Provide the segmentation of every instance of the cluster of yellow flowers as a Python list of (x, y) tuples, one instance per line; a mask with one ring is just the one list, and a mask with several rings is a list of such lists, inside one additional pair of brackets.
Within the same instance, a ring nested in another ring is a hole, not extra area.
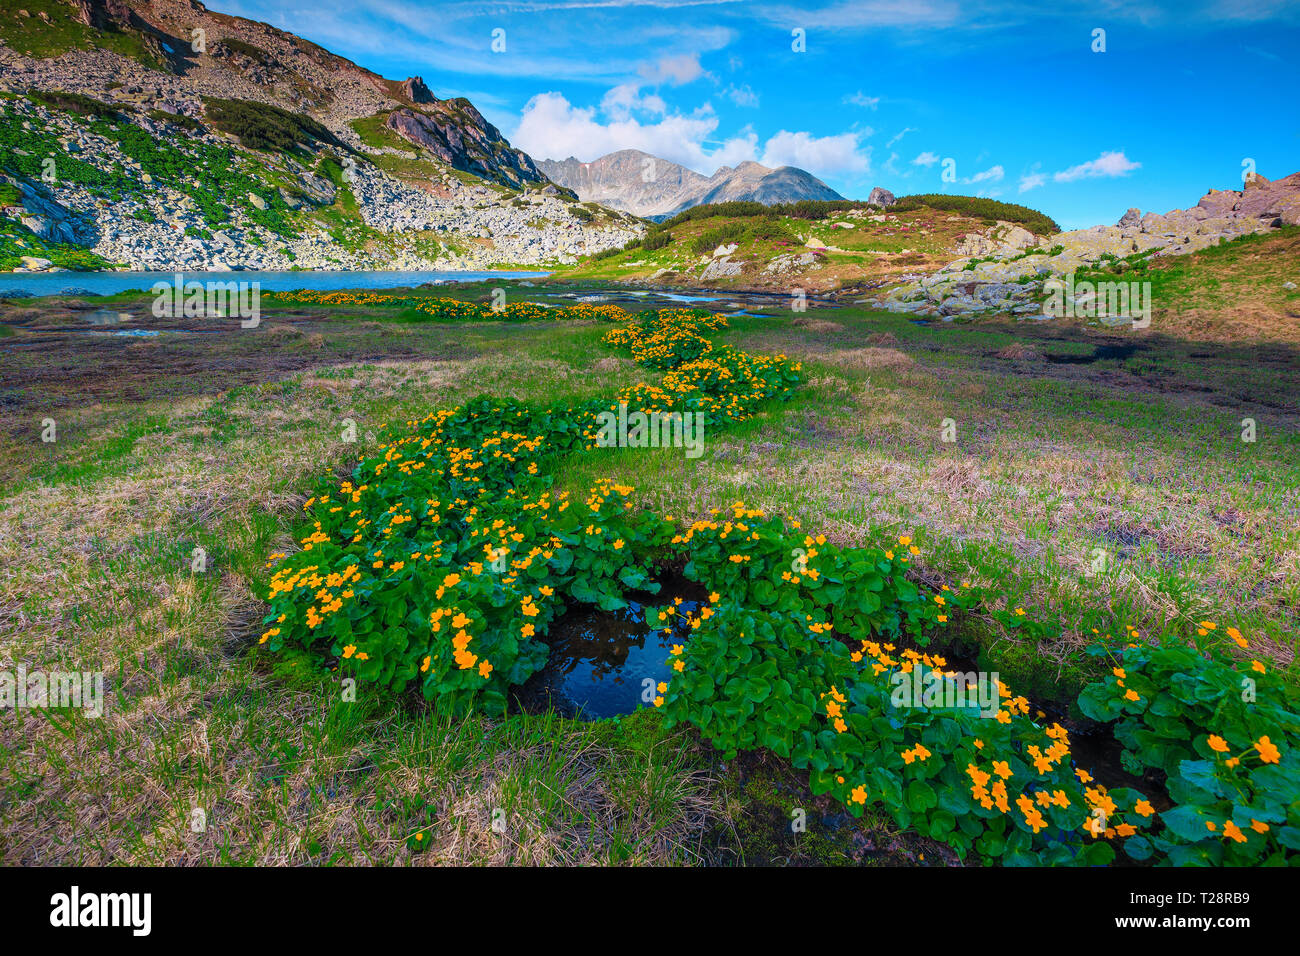
[(627, 318), (626, 312), (618, 306), (580, 303), (572, 306), (547, 307), (531, 302), (520, 302), (497, 305), (482, 305), (447, 297), (400, 295), (372, 292), (296, 290), (266, 293), (262, 299), (272, 303), (328, 306), (333, 307), (371, 307), (411, 309), (437, 319), (491, 321), (519, 321), (543, 319), (621, 321)]

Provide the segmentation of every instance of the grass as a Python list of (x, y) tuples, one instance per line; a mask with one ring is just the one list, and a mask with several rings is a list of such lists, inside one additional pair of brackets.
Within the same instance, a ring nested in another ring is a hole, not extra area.
[[(985, 222), (958, 213), (917, 206), (903, 211), (865, 209), (834, 212), (826, 219), (810, 219), (769, 210), (764, 215), (684, 214), (671, 224), (664, 223), (646, 234), (654, 238), (614, 255), (601, 254), (564, 271), (566, 280), (603, 282), (656, 277), (655, 283), (788, 291), (795, 286), (810, 291), (840, 290), (920, 271), (936, 269), (952, 259), (951, 247), (966, 233), (985, 229)], [(743, 267), (738, 275), (710, 280), (700, 279), (715, 246), (734, 241), (740, 247), (730, 258)], [(815, 261), (782, 271), (768, 271), (767, 265), (781, 255), (810, 255)], [(671, 241), (655, 248), (666, 232)]]
[[(604, 323), (403, 323), (383, 310), (272, 309), (257, 330), (121, 341), (82, 335), (77, 317), (54, 302), (25, 302), (1, 312), (0, 454), (8, 479), (0, 500), (0, 660), (47, 668), (103, 668), (110, 697), (106, 719), (28, 710), (0, 723), (0, 850), (6, 863), (885, 863), (946, 861), (936, 849), (875, 819), (845, 825), (789, 772), (745, 755), (725, 766), (689, 732), (665, 732), (653, 712), (585, 725), (543, 714), (450, 722), (416, 702), (346, 701), (337, 681), (291, 657), (270, 658), (253, 651), (266, 555), (285, 548), (303, 493), (322, 469), (345, 469), (361, 449), (339, 439), (348, 418), (365, 444), (381, 424), (489, 393), (540, 401), (608, 394), (644, 373), (600, 344)], [(868, 543), (901, 533), (915, 536), (928, 578), (989, 582), (1037, 616), (1065, 621), (1061, 638), (1034, 646), (980, 618), (967, 621), (957, 640), (988, 669), (1045, 701), (1063, 702), (1090, 672), (1082, 650), (1095, 625), (1184, 632), (1205, 615), (1242, 627), (1257, 650), (1293, 671), (1300, 597), (1300, 432), (1293, 386), (1300, 359), (1291, 347), (1205, 346), (1148, 333), (1137, 350), (1087, 362), (1101, 345), (1133, 344), (1132, 334), (1036, 325), (920, 326), (896, 316), (843, 307), (797, 316), (739, 318), (721, 340), (753, 352), (782, 351), (804, 358), (810, 381), (793, 402), (714, 440), (695, 463), (674, 450), (606, 450), (569, 463), (560, 486), (576, 493), (606, 475), (636, 486), (640, 502), (688, 516), (737, 500), (796, 517), (840, 543)], [(808, 831), (796, 836), (788, 825), (794, 810), (807, 810)], [(57, 420), (58, 442), (40, 442), (41, 420)], [(1241, 418), (1258, 420), (1257, 441), (1241, 442)], [(203, 573), (191, 570), (196, 547), (212, 562)], [(943, 442), (943, 419), (953, 419), (957, 441)]]
[[(101, 31), (95, 30), (76, 20), (72, 6), (60, 0), (24, 0), (20, 5), (9, 5), (0, 15), (0, 37), (6, 44), (28, 56), (39, 58), (57, 57), (72, 49), (102, 48), (132, 58), (151, 69), (169, 71), (168, 65), (158, 59), (138, 33), (109, 30)], [(24, 9), (29, 15), (25, 17), (19, 13)], [(43, 13), (48, 22), (40, 18)]]
[(1123, 259), (1114, 259), (1077, 275), (1076, 280), (1150, 282), (1155, 325), (1190, 338), (1216, 340), (1242, 340), (1281, 339), (1300, 342), (1300, 226), (1288, 226), (1268, 232), (1249, 235), (1189, 255), (1156, 257), (1139, 254)]

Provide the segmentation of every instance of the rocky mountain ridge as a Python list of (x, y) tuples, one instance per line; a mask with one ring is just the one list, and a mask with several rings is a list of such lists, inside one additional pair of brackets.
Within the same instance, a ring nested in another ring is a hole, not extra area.
[[(1161, 214), (1130, 208), (1113, 227), (1102, 225), (1040, 237), (1012, 223), (1000, 222), (982, 232), (966, 234), (956, 245), (957, 258), (932, 274), (911, 277), (871, 301), (891, 310), (947, 319), (996, 312), (1041, 316), (1043, 311), (1036, 301), (1047, 279), (1063, 279), (1078, 271), (1125, 259), (1188, 254), (1243, 236), (1269, 232), (1284, 226), (1300, 226), (1300, 176), (1300, 172), (1272, 181), (1256, 174), (1241, 190), (1209, 190), (1194, 207)], [(1085, 290), (1078, 293), (1081, 298), (1095, 294)]]
[(623, 149), (584, 164), (573, 156), (561, 161), (541, 159), (537, 168), (554, 182), (573, 190), (583, 201), (592, 201), (646, 218), (665, 219), (696, 205), (742, 200), (773, 204), (807, 199), (820, 200), (842, 199), (840, 195), (806, 171), (788, 165), (773, 169), (749, 160), (734, 167), (722, 166), (708, 178), (686, 167), (635, 149)]
[[(546, 180), (526, 154), (512, 148), (466, 99), (438, 100), (419, 77), (393, 82), (275, 27), (216, 13), (188, 0), (79, 0), (53, 15), (0, 10), (0, 138), (10, 147), (0, 172), (21, 198), (7, 207), (9, 228), (0, 220), (0, 241), (12, 240), (8, 258), (30, 249), (28, 269), (59, 258), (42, 244), (76, 242), (110, 262), (138, 269), (324, 269), (357, 268), (479, 269), (495, 265), (559, 265), (630, 240), (644, 229), (635, 219), (581, 206)], [(286, 150), (246, 149), (239, 134), (213, 120), (213, 103), (234, 104), (246, 123), (275, 132), (280, 109), (328, 131), (328, 139)], [(91, 98), (87, 104), (41, 97), (41, 91)], [(74, 39), (65, 49), (47, 49), (52, 37)], [(46, 176), (43, 160), (53, 159), (53, 174)]]

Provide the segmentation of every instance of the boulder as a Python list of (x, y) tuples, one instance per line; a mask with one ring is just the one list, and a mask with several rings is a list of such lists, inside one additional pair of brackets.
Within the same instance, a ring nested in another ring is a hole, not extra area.
[(702, 280), (720, 279), (740, 275), (743, 266), (739, 263), (734, 262), (727, 257), (722, 257), (711, 262), (701, 275)]
[(868, 197), (868, 203), (885, 207), (895, 204), (897, 200), (893, 193), (880, 187), (874, 187)]

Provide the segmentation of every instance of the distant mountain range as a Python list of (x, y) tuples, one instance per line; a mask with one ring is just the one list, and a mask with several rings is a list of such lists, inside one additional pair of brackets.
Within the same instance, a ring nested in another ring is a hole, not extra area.
[(844, 198), (805, 170), (788, 166), (772, 169), (751, 161), (743, 162), (734, 168), (724, 166), (708, 177), (680, 165), (635, 149), (623, 149), (585, 163), (573, 157), (560, 161), (540, 160), (536, 167), (553, 182), (576, 192), (582, 201), (591, 201), (645, 218), (664, 219), (695, 205), (744, 200), (772, 204), (802, 200), (834, 200)]

